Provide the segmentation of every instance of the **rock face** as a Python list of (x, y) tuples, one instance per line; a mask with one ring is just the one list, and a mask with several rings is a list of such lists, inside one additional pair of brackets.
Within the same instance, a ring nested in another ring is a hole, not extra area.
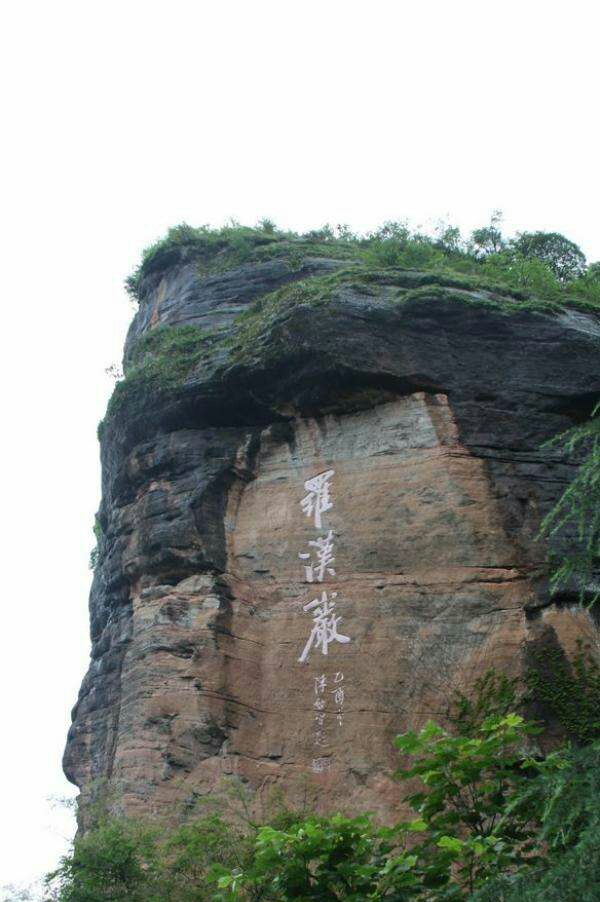
[[(588, 313), (532, 311), (486, 292), (423, 287), (413, 302), (399, 303), (386, 279), (369, 288), (342, 279), (325, 303), (285, 305), (270, 312), (241, 353), (233, 338), (240, 314), (269, 292), (302, 278), (339, 271), (338, 261), (315, 258), (293, 270), (277, 259), (202, 278), (193, 265), (175, 266), (147, 285), (127, 343), (125, 360), (131, 362), (136, 340), (157, 326), (198, 325), (214, 337), (207, 357), (175, 387), (145, 391), (108, 418), (102, 438), (103, 495), (99, 518), (103, 533), (90, 602), (93, 656), (75, 708), (65, 756), (65, 773), (81, 790), (82, 827), (92, 820), (90, 804), (102, 788), (114, 810), (180, 819), (199, 797), (220, 791), (224, 783), (243, 784), (258, 806), (277, 788), (292, 804), (307, 800), (319, 810), (376, 811), (383, 819), (397, 816), (401, 792), (392, 775), (397, 763), (392, 743), (395, 734), (447, 716), (453, 691), (466, 689), (491, 666), (516, 677), (524, 673), (532, 644), (546, 642), (572, 654), (579, 639), (596, 650), (599, 636), (594, 622), (570, 597), (549, 598), (544, 562), (548, 548), (535, 539), (541, 519), (568, 483), (574, 467), (542, 443), (587, 416), (600, 392), (600, 322)], [(396, 279), (406, 287), (427, 285), (425, 276), (402, 272)]]

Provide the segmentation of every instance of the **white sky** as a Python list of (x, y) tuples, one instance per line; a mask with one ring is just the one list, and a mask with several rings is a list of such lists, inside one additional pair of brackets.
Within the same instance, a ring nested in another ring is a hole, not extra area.
[(504, 209), (506, 229), (559, 230), (581, 245), (590, 260), (600, 259), (598, 156), (598, 41), (600, 10), (596, 2), (425, 0), (356, 2), (352, 0), (222, 0), (218, 3), (140, 0), (85, 2), (6, 0), (0, 20), (3, 142), (0, 146), (3, 313), (3, 438), (0, 449), (3, 484), (3, 638), (0, 664), (3, 740), (0, 746), (2, 828), (0, 883), (28, 881), (55, 864), (71, 824), (51, 813), (46, 797), (71, 793), (59, 766), (70, 715), (88, 655), (87, 601), (92, 520), (99, 501), (99, 470), (95, 431), (112, 386), (103, 369), (118, 360), (131, 309), (121, 283), (147, 245), (177, 222), (222, 224), (231, 215), (248, 225), (267, 215), (281, 226), (304, 230), (330, 221), (366, 231), (389, 219), (410, 218), (415, 225), (447, 216), (466, 230), (486, 223), (493, 208)]

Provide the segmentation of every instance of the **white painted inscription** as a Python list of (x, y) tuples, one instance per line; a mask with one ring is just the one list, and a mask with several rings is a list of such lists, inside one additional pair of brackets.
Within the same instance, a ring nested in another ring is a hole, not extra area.
[(308, 545), (316, 548), (315, 559), (313, 562), (311, 553), (300, 553), (298, 557), (304, 561), (308, 560), (310, 562), (304, 565), (306, 581), (311, 582), (323, 582), (326, 573), (335, 576), (335, 571), (332, 566), (335, 559), (333, 555), (333, 533), (330, 529), (326, 536), (321, 536), (314, 540), (309, 541)]
[(335, 603), (334, 599), (338, 593), (331, 593), (331, 600), (328, 596), (327, 592), (323, 591), (320, 599), (315, 599), (302, 607), (305, 612), (313, 610), (313, 627), (311, 633), (302, 653), (298, 660), (302, 663), (306, 661), (311, 650), (314, 646), (316, 650), (321, 650), (323, 655), (328, 655), (328, 647), (333, 641), (345, 644), (351, 641), (349, 637), (338, 633), (338, 624), (342, 618), (335, 613)]
[[(326, 673), (315, 676), (313, 708), (314, 730), (313, 739), (315, 757), (311, 760), (313, 773), (323, 773), (333, 767), (333, 758), (320, 751), (327, 746), (326, 727), (327, 718), (334, 715), (339, 728), (343, 724), (346, 693), (343, 672), (336, 671), (329, 688)], [(320, 595), (303, 605), (303, 612), (313, 615), (311, 630), (298, 661), (308, 665), (311, 655), (330, 656), (330, 647), (335, 643), (345, 645), (351, 642), (351, 638), (340, 631), (341, 616), (336, 609), (338, 593), (322, 590)], [(302, 561), (305, 581), (310, 584), (326, 582), (327, 577), (336, 577), (333, 529), (329, 529), (308, 542), (309, 551), (300, 552), (297, 557)], [(331, 469), (318, 474), (304, 482), (305, 495), (300, 502), (302, 513), (312, 519), (316, 530), (323, 530), (322, 515), (333, 508), (331, 484), (335, 471)]]
[(307, 493), (300, 503), (303, 513), (309, 517), (314, 517), (314, 524), (317, 529), (321, 529), (322, 525), (321, 514), (332, 508), (332, 504), (330, 496), (330, 481), (335, 471), (331, 469), (320, 474), (304, 482), (304, 487)]

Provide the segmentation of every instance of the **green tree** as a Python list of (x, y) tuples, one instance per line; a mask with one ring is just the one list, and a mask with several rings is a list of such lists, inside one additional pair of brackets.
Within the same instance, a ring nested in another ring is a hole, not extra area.
[(476, 256), (480, 258), (484, 258), (490, 255), (499, 253), (505, 248), (506, 244), (502, 234), (501, 227), (503, 216), (501, 210), (496, 210), (492, 213), (489, 225), (480, 228), (473, 231), (471, 235), (471, 245)]
[(444, 220), (440, 220), (435, 229), (435, 238), (434, 245), (446, 254), (453, 256), (459, 255), (464, 255), (464, 245), (459, 226), (455, 226)]
[(406, 760), (397, 775), (400, 780), (423, 784), (406, 798), (415, 816), (390, 828), (376, 826), (368, 816), (301, 816), (284, 810), (266, 826), (226, 821), (216, 814), (194, 820), (173, 831), (124, 820), (106, 821), (76, 840), (73, 851), (48, 878), (48, 898), (60, 902), (272, 902), (447, 902), (468, 900), (518, 902), (552, 900), (587, 902), (599, 898), (598, 836), (600, 832), (600, 744), (534, 759), (528, 750), (539, 729), (510, 710), (518, 703), (517, 682), (490, 671), (477, 681), (469, 695), (458, 695), (452, 716), (453, 734), (432, 723), (398, 737), (395, 744)]
[(217, 879), (223, 872), (244, 868), (251, 859), (256, 830), (250, 823), (242, 826), (224, 820), (219, 814), (214, 813), (182, 825), (168, 836), (160, 848), (161, 879), (164, 886), (168, 887), (169, 898), (174, 902), (214, 902), (217, 898)]
[(480, 728), (488, 718), (493, 716), (500, 717), (515, 711), (520, 707), (519, 682), (518, 678), (511, 678), (490, 668), (474, 682), (469, 693), (459, 691), (454, 694), (448, 719), (455, 731), (464, 736), (476, 736)]
[[(407, 797), (416, 817), (391, 829), (376, 829), (367, 818), (307, 818), (282, 831), (265, 826), (259, 831), (254, 856), (246, 868), (222, 873), (220, 880), (223, 900), (245, 900), (250, 887), (267, 899), (338, 900), (463, 900), (490, 878), (504, 871), (515, 872), (522, 867), (534, 867), (540, 858), (535, 829), (539, 826), (539, 796), (525, 791), (535, 774), (560, 768), (562, 761), (559, 753), (537, 762), (526, 752), (527, 741), (540, 730), (516, 714), (504, 711), (516, 699), (514, 682), (490, 672), (475, 686), (477, 698), (470, 702), (462, 695), (455, 720), (462, 725), (458, 737), (429, 722), (419, 733), (409, 732), (397, 737), (396, 747), (412, 761), (396, 774), (402, 780), (421, 780), (424, 789)], [(485, 704), (500, 713), (484, 717)]]
[(551, 769), (560, 765), (560, 756), (551, 756), (544, 762), (536, 762), (526, 751), (527, 739), (540, 730), (515, 713), (486, 718), (474, 735), (452, 736), (430, 721), (419, 733), (409, 732), (396, 738), (397, 749), (415, 760), (396, 775), (403, 780), (419, 778), (424, 785), (424, 789), (407, 797), (419, 819), (398, 828), (420, 832), (420, 839), (411, 849), (418, 859), (416, 869), (426, 890), (436, 899), (464, 899), (494, 874), (535, 863), (535, 810), (520, 801), (527, 780), (540, 769)]
[(472, 898), (472, 902), (596, 902), (600, 897), (600, 744), (596, 743), (589, 746), (567, 752), (561, 768), (541, 773), (529, 786), (521, 805), (543, 812), (536, 841), (543, 853), (534, 866), (508, 874), (503, 874), (483, 885)]
[(546, 298), (559, 299), (561, 295), (561, 287), (556, 277), (548, 265), (541, 260), (533, 257), (527, 258), (512, 248), (506, 248), (500, 252), (485, 257), (481, 264), (481, 271), (485, 276), (526, 292)]
[(517, 238), (511, 243), (513, 248), (518, 254), (527, 259), (536, 258), (547, 266), (561, 283), (570, 281), (583, 275), (586, 268), (586, 260), (585, 256), (579, 247), (560, 233), (539, 231), (519, 233)]
[(63, 902), (101, 902), (106, 899), (112, 902), (158, 902), (159, 868), (156, 845), (158, 828), (150, 828), (136, 822), (112, 821), (103, 824), (76, 840), (72, 854), (63, 857), (57, 869), (46, 878), (46, 886), (51, 898)]

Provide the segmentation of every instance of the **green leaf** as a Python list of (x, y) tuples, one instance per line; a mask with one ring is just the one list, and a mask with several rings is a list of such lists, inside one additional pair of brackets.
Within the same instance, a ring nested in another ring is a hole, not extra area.
[(453, 853), (460, 854), (463, 848), (463, 843), (459, 838), (448, 836), (443, 836), (437, 841), (436, 845), (440, 848), (445, 849)]

